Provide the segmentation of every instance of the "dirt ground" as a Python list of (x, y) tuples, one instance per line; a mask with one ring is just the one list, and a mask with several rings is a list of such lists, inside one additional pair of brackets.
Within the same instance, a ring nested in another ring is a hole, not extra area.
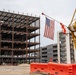
[(28, 64), (21, 64), (17, 66), (11, 66), (3, 65), (5, 66), (0, 66), (0, 75), (30, 75), (30, 65)]

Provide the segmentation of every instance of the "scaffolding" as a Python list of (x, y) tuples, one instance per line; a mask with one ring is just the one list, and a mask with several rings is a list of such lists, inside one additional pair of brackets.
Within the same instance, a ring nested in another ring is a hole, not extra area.
[(36, 17), (25, 15), (13, 13), (10, 12), (0, 11), (0, 64), (4, 63), (9, 64), (13, 64), (11, 65), (22, 63), (26, 63), (35, 62), (37, 58), (38, 60), (40, 56), (36, 56), (35, 53), (36, 52), (40, 52), (40, 17)]

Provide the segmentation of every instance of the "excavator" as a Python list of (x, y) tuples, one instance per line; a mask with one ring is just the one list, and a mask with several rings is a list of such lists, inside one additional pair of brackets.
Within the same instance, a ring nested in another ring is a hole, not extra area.
[[(56, 63), (49, 61), (51, 62), (45, 63), (31, 63), (30, 66), (30, 75), (76, 75), (76, 63), (70, 64), (68, 64)], [(67, 28), (71, 34), (72, 35), (72, 39), (71, 39), (74, 45), (74, 49), (76, 52), (76, 20), (75, 16), (76, 12), (76, 8), (73, 15), (73, 16), (70, 23)]]

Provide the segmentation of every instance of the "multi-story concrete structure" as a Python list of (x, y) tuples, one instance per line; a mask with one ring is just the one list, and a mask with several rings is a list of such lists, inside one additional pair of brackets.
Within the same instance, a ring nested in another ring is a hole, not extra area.
[(15, 64), (28, 62), (30, 63), (32, 61), (36, 61), (34, 60), (39, 58), (39, 56), (31, 56), (31, 53), (34, 53), (35, 55), (35, 52), (39, 51), (37, 48), (38, 46), (40, 50), (40, 19), (39, 17), (36, 17), (25, 15), (13, 13), (2, 11), (0, 11), (0, 64), (4, 63), (3, 62), (7, 64)]
[[(40, 47), (40, 62), (45, 63), (51, 61), (52, 58), (52, 62), (57, 62), (58, 61), (57, 48), (57, 44), (52, 44), (44, 47)], [(39, 55), (38, 52), (37, 55)]]
[(72, 37), (70, 33), (65, 34), (61, 32), (58, 32), (57, 38), (58, 40), (57, 45), (58, 43), (58, 62), (61, 63), (74, 63), (75, 61), (75, 57), (74, 54), (75, 56), (74, 52), (75, 54), (74, 50), (73, 43), (71, 39)]
[(43, 47), (40, 48), (40, 62), (49, 62), (51, 58), (53, 62), (64, 63), (75, 63), (76, 59), (76, 53), (75, 55), (76, 50), (75, 52), (72, 40), (72, 37), (70, 33), (65, 34), (61, 32), (58, 32), (57, 39), (57, 44), (53, 44)]

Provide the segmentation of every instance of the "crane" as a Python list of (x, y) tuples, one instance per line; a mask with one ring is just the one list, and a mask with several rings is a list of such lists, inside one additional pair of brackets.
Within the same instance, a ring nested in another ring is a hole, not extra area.
[(76, 12), (76, 8), (73, 15), (73, 16), (70, 23), (68, 27), (67, 27), (72, 35), (72, 39), (74, 46), (75, 50), (76, 48), (76, 18), (74, 19)]

